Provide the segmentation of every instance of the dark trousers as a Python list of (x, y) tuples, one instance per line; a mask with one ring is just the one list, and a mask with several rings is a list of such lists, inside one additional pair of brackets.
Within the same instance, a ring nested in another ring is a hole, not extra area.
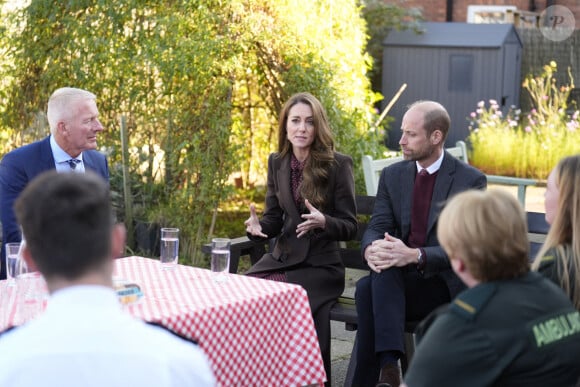
[(405, 321), (417, 321), (425, 317), (438, 306), (450, 301), (449, 291), (444, 280), (437, 276), (425, 278), (417, 272), (416, 267), (413, 265), (401, 268), (391, 268), (380, 273), (371, 272), (369, 276), (363, 277), (357, 282), (355, 295), (358, 318), (356, 365), (353, 382), (353, 386), (374, 386), (378, 379), (381, 367), (380, 360), (381, 353), (389, 352), (404, 354), (404, 331)]
[(322, 305), (313, 315), (314, 324), (317, 334), (327, 378), (326, 386), (331, 386), (331, 338), (330, 315), (330, 310), (335, 301)]

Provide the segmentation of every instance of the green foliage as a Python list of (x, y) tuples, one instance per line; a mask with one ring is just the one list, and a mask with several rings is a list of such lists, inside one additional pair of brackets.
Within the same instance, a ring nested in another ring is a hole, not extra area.
[(420, 23), (423, 19), (420, 8), (416, 7), (410, 7), (405, 5), (405, 0), (391, 1), (387, 2), (384, 0), (363, 0), (362, 13), (367, 25), (369, 39), (367, 45), (367, 51), (373, 59), (373, 65), (369, 73), (370, 78), (373, 90), (381, 90), (382, 63), (383, 49), (383, 41), (391, 30), (404, 30), (409, 28), (418, 33), (421, 33)]
[(103, 150), (107, 152), (111, 166), (111, 186), (119, 204), (122, 190), (119, 118), (125, 116), (129, 133), (129, 168), (136, 218), (182, 229), (182, 254), (187, 262), (200, 263), (199, 246), (212, 236), (215, 214), (220, 222), (220, 203), (233, 192), (228, 183), (230, 176), (240, 175), (247, 187), (259, 182), (265, 175), (267, 154), (277, 149), (276, 117), (284, 101), (295, 92), (308, 91), (319, 97), (328, 111), (338, 150), (354, 157), (357, 186), (363, 189), (361, 158), (363, 154), (380, 154), (382, 137), (369, 127), (377, 118), (372, 106), (381, 96), (371, 92), (366, 74), (372, 60), (364, 53), (366, 41), (364, 21), (355, 0), (296, 1), (292, 0), (189, 0), (177, 2), (154, 0), (76, 0), (70, 1), (32, 0), (29, 6), (2, 16), (4, 24), (11, 27), (1, 39), (0, 80), (0, 133), (4, 141), (1, 153), (44, 136), (48, 131), (44, 113), (48, 97), (57, 87), (72, 86), (88, 89), (96, 94), (103, 124), (107, 129), (99, 139)]
[[(109, 155), (113, 174), (119, 172), (120, 145), (117, 121), (120, 115), (127, 116), (131, 159), (130, 168), (137, 208), (143, 208), (140, 218), (179, 227), (183, 230), (185, 250), (184, 255), (191, 258), (196, 256), (197, 247), (204, 238), (212, 211), (226, 194), (225, 183), (234, 162), (231, 156), (230, 134), (233, 79), (231, 64), (238, 52), (225, 37), (229, 34), (227, 24), (222, 22), (229, 19), (228, 9), (220, 7), (220, 2), (196, 1), (169, 3), (162, 1), (120, 1), (110, 2), (82, 1), (33, 1), (19, 13), (19, 29), (15, 29), (11, 41), (11, 54), (14, 65), (10, 75), (13, 80), (7, 87), (2, 127), (22, 131), (34, 125), (33, 119), (43, 111), (49, 95), (57, 87), (72, 85), (90, 90), (97, 94), (103, 123), (109, 129), (100, 139)], [(120, 191), (120, 186), (112, 185), (113, 190)], [(113, 176), (112, 183), (120, 181)]]
[[(319, 98), (327, 110), (334, 133), (338, 151), (351, 155), (359, 167), (361, 156), (366, 153), (376, 154), (381, 147), (380, 140), (370, 128), (370, 124), (377, 116), (371, 107), (381, 96), (371, 92), (366, 74), (371, 59), (364, 52), (366, 41), (365, 26), (355, 2), (350, 0), (308, 2), (308, 13), (294, 1), (277, 1), (263, 2), (269, 7), (246, 6), (239, 30), (245, 32), (238, 36), (237, 44), (244, 45), (244, 54), (238, 63), (244, 63), (242, 76), (238, 77), (235, 84), (233, 121), (234, 141), (239, 145), (237, 159), (241, 160), (239, 173), (247, 186), (262, 184), (266, 174), (266, 163), (268, 154), (277, 150), (277, 118), (283, 104), (292, 94), (302, 91), (309, 91)], [(357, 187), (363, 188), (362, 171), (357, 177)]]
[(525, 117), (521, 117), (521, 111), (513, 109), (504, 118), (496, 100), (490, 100), (487, 108), (484, 101), (479, 102), (477, 110), (471, 114), (470, 134), (468, 138), (472, 145), (473, 149), (470, 159), (474, 165), (489, 174), (545, 179), (556, 164), (563, 157), (580, 152), (580, 130), (579, 111), (567, 110), (567, 99), (574, 85), (570, 74), (570, 85), (558, 87), (554, 77), (557, 67), (556, 63), (552, 61), (549, 65), (544, 66), (542, 74), (536, 76), (530, 75), (526, 76), (523, 86), (528, 93), (534, 107)]

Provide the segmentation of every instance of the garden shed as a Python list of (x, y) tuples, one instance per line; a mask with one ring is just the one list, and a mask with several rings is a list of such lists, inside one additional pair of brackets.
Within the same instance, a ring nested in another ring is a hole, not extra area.
[(391, 124), (386, 145), (391, 149), (398, 149), (402, 116), (406, 110), (406, 106), (415, 101), (428, 99), (440, 102), (447, 108), (451, 118), (451, 127), (445, 146), (453, 146), (457, 140), (465, 140), (469, 133), (469, 114), (476, 110), (478, 101), (484, 100), (488, 107), (490, 98), (496, 100), (505, 115), (511, 106), (519, 106), (521, 79), (521, 64), (522, 42), (513, 24), (487, 24), (426, 22), (421, 25), (423, 33), (419, 34), (411, 30), (390, 32), (383, 42), (382, 92), (385, 97), (384, 107), (405, 82), (408, 86), (388, 114), (396, 119)]

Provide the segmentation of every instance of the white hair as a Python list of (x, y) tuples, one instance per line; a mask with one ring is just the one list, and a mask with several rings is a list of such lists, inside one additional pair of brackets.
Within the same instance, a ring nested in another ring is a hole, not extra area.
[(69, 87), (65, 87), (55, 90), (49, 99), (47, 110), (47, 117), (51, 132), (54, 136), (58, 123), (63, 120), (70, 118), (73, 113), (71, 110), (71, 104), (77, 101), (89, 99), (96, 100), (96, 96), (91, 92), (81, 89)]

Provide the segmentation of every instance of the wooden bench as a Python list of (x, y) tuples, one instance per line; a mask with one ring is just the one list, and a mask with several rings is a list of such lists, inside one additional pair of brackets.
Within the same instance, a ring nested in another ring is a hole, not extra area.
[[(375, 197), (371, 196), (356, 196), (357, 212), (357, 217), (359, 218), (357, 234), (353, 240), (347, 243), (342, 241), (340, 252), (343, 263), (346, 268), (368, 271), (370, 270), (366, 263), (362, 258), (360, 247), (360, 243), (367, 228), (367, 223), (374, 208)], [(331, 320), (344, 322), (346, 331), (355, 331), (357, 328), (357, 318), (354, 298), (343, 294), (330, 311), (330, 316)]]
[[(400, 156), (382, 159), (374, 159), (368, 155), (364, 155), (362, 158), (363, 173), (367, 195), (376, 196), (380, 175), (380, 174), (384, 168), (395, 163), (403, 160), (403, 156)], [(458, 141), (455, 147), (445, 149), (450, 153), (450, 154), (468, 164), (468, 158), (466, 145), (464, 141)]]
[(550, 226), (545, 219), (545, 213), (533, 212), (526, 212), (528, 231), (528, 239), (530, 243), (529, 260), (533, 261), (538, 252), (545, 240), (547, 234), (549, 230)]
[[(375, 196), (377, 191), (380, 174), (383, 168), (390, 165), (403, 160), (402, 156), (383, 159), (374, 159), (368, 155), (364, 155), (362, 158), (363, 171), (367, 195)], [(531, 179), (513, 177), (509, 177), (493, 175), (486, 175), (488, 184), (496, 184), (512, 186), (517, 186), (517, 196), (520, 203), (525, 206), (526, 191), (527, 187), (537, 185), (537, 180)], [(445, 148), (449, 153), (465, 163), (469, 163), (466, 145), (464, 141), (457, 141), (455, 147), (449, 148)]]
[[(264, 255), (268, 246), (268, 241), (262, 242), (263, 243), (251, 241), (247, 236), (244, 236), (231, 239), (229, 273), (238, 273), (240, 257), (243, 256), (249, 256), (251, 265), (255, 263)], [(202, 246), (202, 253), (211, 254), (211, 242)]]
[[(258, 261), (274, 241), (269, 241), (255, 242), (244, 236), (233, 238), (231, 242), (230, 255), (230, 264), (229, 273), (237, 273), (239, 266), (239, 261), (242, 256), (249, 256), (251, 265)], [(360, 242), (366, 228), (366, 221), (359, 221), (359, 227), (356, 237), (350, 243), (341, 242), (341, 248), (340, 253), (345, 267), (362, 270), (369, 270), (368, 266), (363, 261), (361, 257), (360, 246)], [(372, 214), (375, 198), (374, 196), (356, 196), (357, 211), (359, 218), (368, 217)], [(202, 253), (211, 254), (211, 244), (207, 243), (202, 246)], [(347, 300), (346, 304), (351, 304)]]
[(486, 175), (487, 180), (488, 184), (496, 184), (512, 186), (517, 186), (517, 197), (519, 202), (525, 207), (526, 190), (528, 186), (536, 186), (538, 183), (538, 181), (534, 179), (519, 178), (494, 175)]

